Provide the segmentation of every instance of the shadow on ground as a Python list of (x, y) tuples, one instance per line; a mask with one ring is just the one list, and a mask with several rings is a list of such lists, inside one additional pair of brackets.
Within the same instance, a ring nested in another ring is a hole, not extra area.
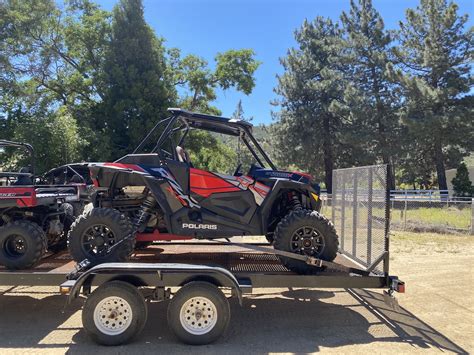
[[(392, 310), (384, 303), (382, 294), (364, 290), (350, 290), (333, 292), (316, 290), (291, 290), (283, 292), (251, 295), (246, 297), (242, 309), (234, 299), (231, 303), (232, 316), (230, 327), (224, 336), (215, 344), (197, 347), (181, 345), (168, 328), (166, 318), (167, 302), (150, 304), (147, 326), (141, 335), (131, 344), (112, 348), (100, 347), (94, 344), (80, 327), (81, 323), (78, 311), (82, 305), (80, 300), (67, 307), (63, 313), (65, 297), (58, 295), (45, 296), (41, 300), (25, 295), (12, 293), (0, 296), (1, 319), (0, 324), (0, 348), (24, 349), (28, 348), (45, 349), (69, 348), (69, 353), (89, 353), (96, 350), (101, 353), (142, 352), (158, 351), (165, 353), (257, 353), (280, 352), (306, 353), (317, 351), (322, 347), (337, 348), (341, 346), (374, 343), (406, 343), (419, 348), (436, 348), (461, 353), (467, 352), (405, 309)], [(340, 299), (344, 301), (344, 305), (333, 303)]]

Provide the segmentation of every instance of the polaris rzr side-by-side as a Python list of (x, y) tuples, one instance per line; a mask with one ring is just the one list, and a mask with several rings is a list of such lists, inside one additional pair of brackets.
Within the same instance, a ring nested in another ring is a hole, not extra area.
[(0, 170), (0, 264), (10, 269), (23, 269), (34, 265), (48, 250), (54, 252), (66, 248), (67, 232), (74, 219), (71, 203), (77, 203), (80, 199), (79, 193), (81, 184), (63, 185), (45, 185), (35, 176), (34, 157), (34, 150), (29, 144), (0, 140), (0, 149), (24, 149), (29, 156), (30, 166), (21, 168), (19, 172), (8, 172)]
[[(169, 109), (171, 116), (158, 122), (133, 152), (111, 163), (93, 163), (88, 165), (96, 190), (93, 201), (94, 207), (80, 216), (72, 225), (68, 238), (69, 251), (75, 260), (80, 262), (86, 259), (92, 264), (127, 260), (135, 247), (136, 241), (188, 238), (208, 239), (244, 236), (265, 235), (277, 250), (306, 255), (332, 262), (338, 250), (338, 238), (332, 223), (319, 213), (320, 208), (319, 187), (308, 174), (278, 170), (252, 134), (252, 125), (247, 122), (191, 112), (180, 109)], [(232, 175), (206, 171), (194, 167), (186, 148), (189, 136), (197, 129), (236, 137), (247, 147), (255, 162), (244, 173), (239, 163)], [(297, 273), (307, 273), (315, 268), (302, 261), (280, 256), (284, 265)]]

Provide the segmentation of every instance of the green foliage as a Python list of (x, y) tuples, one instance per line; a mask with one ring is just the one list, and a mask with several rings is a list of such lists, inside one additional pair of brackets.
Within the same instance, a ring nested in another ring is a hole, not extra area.
[[(40, 170), (49, 169), (60, 162), (76, 160), (98, 161), (116, 158), (130, 151), (155, 123), (166, 114), (166, 108), (178, 104), (186, 108), (217, 114), (221, 113), (210, 104), (216, 99), (215, 88), (234, 88), (248, 94), (254, 86), (253, 74), (259, 65), (252, 50), (232, 50), (216, 56), (215, 70), (211, 70), (203, 59), (193, 55), (181, 59), (178, 49), (166, 49), (161, 38), (157, 37), (144, 20), (142, 0), (121, 0), (111, 13), (103, 10), (91, 0), (65, 0), (60, 6), (53, 0), (36, 1), (0, 0), (0, 138), (27, 140), (34, 144), (41, 158)], [(211, 166), (225, 168), (227, 163), (204, 152), (199, 156)], [(216, 145), (215, 155), (227, 157), (229, 153), (223, 145)], [(49, 149), (49, 141), (56, 132), (58, 140), (64, 140), (64, 146), (53, 141), (53, 149)], [(64, 122), (69, 122), (71, 130), (52, 130), (51, 125), (62, 127)], [(186, 86), (187, 92), (179, 99), (175, 86)], [(47, 139), (38, 139), (35, 132), (42, 132)], [(68, 131), (72, 133), (77, 144), (72, 143)]]
[[(74, 162), (80, 160), (80, 154), (81, 148), (85, 143), (83, 139), (79, 137), (79, 131), (75, 121), (65, 107), (61, 107), (54, 113), (46, 113), (41, 117), (36, 116), (28, 117), (23, 117), (21, 121), (15, 127), (12, 140), (20, 142), (28, 142), (35, 148), (36, 173), (41, 174), (53, 167)], [(16, 149), (8, 156), (4, 158), (3, 164), (4, 168), (18, 170), (23, 166), (30, 166), (30, 158)]]
[(185, 96), (180, 100), (180, 106), (187, 109), (213, 114), (219, 111), (208, 104), (216, 98), (215, 88), (219, 87), (225, 90), (232, 87), (246, 94), (250, 94), (255, 84), (254, 74), (260, 64), (254, 57), (254, 51), (249, 49), (233, 50), (218, 54), (215, 59), (215, 64), (216, 68), (213, 72), (209, 67), (207, 61), (195, 55), (191, 55), (181, 58), (180, 50), (175, 48), (169, 51), (171, 70), (175, 84), (184, 88), (186, 92)]
[[(406, 22), (401, 22), (399, 32), (385, 30), (383, 20), (369, 0), (352, 0), (349, 13), (342, 12), (341, 25), (319, 17), (312, 22), (305, 21), (295, 35), (298, 47), (289, 49), (287, 56), (281, 60), (285, 71), (279, 78), (278, 87), (274, 90), (283, 98), (275, 104), (281, 105), (281, 111), (277, 113), (276, 136), (279, 158), (286, 166), (295, 165), (299, 169), (306, 170), (320, 178), (323, 170), (326, 184), (330, 191), (332, 168), (379, 163), (389, 163), (397, 167), (396, 174), (400, 183), (431, 187), (436, 181), (441, 189), (446, 189), (445, 167), (455, 166), (474, 149), (474, 133), (472, 84), (473, 28), (466, 29), (467, 15), (458, 15), (457, 4), (443, 0), (421, 0), (418, 8), (408, 10)], [(433, 169), (438, 173), (433, 179)], [(396, 187), (392, 180), (391, 187)]]
[(473, 186), (469, 176), (469, 172), (465, 163), (461, 163), (457, 169), (455, 177), (452, 180), (453, 188), (455, 196), (462, 197), (472, 197), (474, 194), (474, 186)]
[(421, 0), (417, 9), (409, 9), (406, 14), (406, 21), (400, 23), (399, 40), (400, 45), (395, 51), (400, 62), (393, 74), (403, 87), (405, 100), (401, 114), (409, 130), (409, 140), (420, 145), (424, 160), (436, 168), (439, 189), (447, 189), (447, 185), (445, 171), (446, 167), (455, 166), (474, 149), (473, 97), (470, 93), (472, 82), (471, 65), (474, 46), (473, 28), (465, 29), (468, 15), (458, 15), (458, 8), (455, 3), (444, 0)]
[(113, 150), (116, 158), (133, 150), (143, 136), (158, 120), (166, 115), (166, 109), (173, 105), (175, 93), (166, 76), (165, 50), (160, 39), (156, 38), (144, 19), (142, 4), (140, 0), (122, 0), (114, 7), (110, 44), (106, 54), (104, 70), (104, 80), (107, 88), (102, 105), (107, 134), (110, 138)]

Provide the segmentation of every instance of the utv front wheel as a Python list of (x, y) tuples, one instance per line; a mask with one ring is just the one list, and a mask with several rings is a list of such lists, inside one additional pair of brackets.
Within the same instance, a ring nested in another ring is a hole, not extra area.
[(46, 252), (47, 240), (45, 233), (36, 223), (28, 221), (15, 221), (0, 227), (0, 264), (9, 269), (24, 269), (32, 266), (37, 263)]
[[(75, 261), (80, 262), (87, 258), (92, 265), (108, 262), (117, 262), (126, 261), (133, 251), (135, 243), (135, 239), (129, 237), (132, 233), (132, 226), (130, 220), (124, 215), (115, 209), (103, 208), (94, 208), (78, 217), (71, 227), (68, 237), (68, 247), (71, 255)], [(116, 247), (113, 246), (125, 238), (129, 238)]]
[[(274, 236), (274, 249), (306, 255), (321, 259), (327, 261), (332, 261), (336, 257), (338, 249), (338, 238), (333, 224), (327, 218), (315, 211), (301, 209), (292, 211), (280, 221), (276, 228)], [(307, 274), (317, 271), (318, 269), (305, 263), (305, 262), (281, 256), (280, 259), (287, 268), (299, 274)]]

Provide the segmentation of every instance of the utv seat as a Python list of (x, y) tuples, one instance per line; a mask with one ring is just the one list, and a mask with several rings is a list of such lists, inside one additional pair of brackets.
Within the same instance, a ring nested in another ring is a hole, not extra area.
[(190, 159), (189, 155), (185, 149), (180, 146), (176, 146), (176, 151), (178, 159), (180, 162), (189, 164), (190, 167), (193, 167), (192, 163)]

